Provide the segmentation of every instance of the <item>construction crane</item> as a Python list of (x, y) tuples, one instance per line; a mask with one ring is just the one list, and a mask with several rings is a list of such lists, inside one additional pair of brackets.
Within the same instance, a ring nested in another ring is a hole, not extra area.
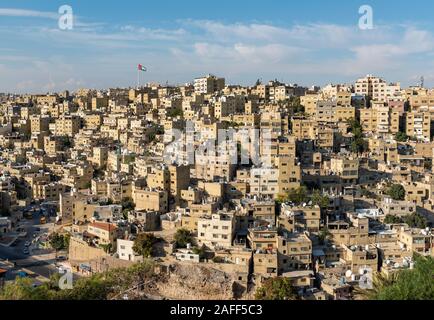
[(424, 76), (421, 76), (420, 81), (420, 88), (424, 88)]

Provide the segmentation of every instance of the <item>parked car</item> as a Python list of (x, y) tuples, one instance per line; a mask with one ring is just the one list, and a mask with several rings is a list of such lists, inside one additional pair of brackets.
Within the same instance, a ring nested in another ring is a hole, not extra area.
[(18, 240), (14, 241), (11, 245), (11, 247), (16, 247), (19, 243), (21, 241)]

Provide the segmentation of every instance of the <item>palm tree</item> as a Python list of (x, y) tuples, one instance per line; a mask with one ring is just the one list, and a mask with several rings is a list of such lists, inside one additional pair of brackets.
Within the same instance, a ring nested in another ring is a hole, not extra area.
[(384, 273), (377, 272), (373, 278), (372, 289), (366, 289), (356, 288), (354, 291), (354, 295), (355, 299), (360, 300), (378, 300), (379, 294), (384, 291), (384, 289), (394, 284), (398, 280), (399, 273), (393, 273), (389, 275), (385, 275)]

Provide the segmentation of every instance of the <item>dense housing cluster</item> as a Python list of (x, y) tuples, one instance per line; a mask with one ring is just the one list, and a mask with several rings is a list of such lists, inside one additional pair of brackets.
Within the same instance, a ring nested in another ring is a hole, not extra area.
[(151, 256), (162, 268), (174, 264), (198, 264), (226, 272), (246, 295), (269, 278), (287, 277), (301, 299), (351, 299), (355, 288), (369, 288), (376, 273), (389, 274), (414, 267), (414, 254), (434, 257), (434, 234), (431, 229), (434, 218), (434, 184), (432, 172), (434, 92), (422, 87), (401, 88), (399, 83), (389, 84), (380, 78), (369, 75), (351, 84), (306, 88), (274, 81), (264, 84), (259, 81), (252, 87), (225, 84), (225, 79), (209, 75), (182, 86), (164, 86), (153, 84), (138, 88), (99, 90), (88, 89), (43, 95), (0, 94), (0, 171), (0, 242), (6, 246), (28, 212), (27, 208), (37, 203), (46, 208), (47, 218), (55, 220), (54, 232), (70, 236), (67, 264), (74, 272), (83, 276), (104, 271), (108, 268), (126, 266)]

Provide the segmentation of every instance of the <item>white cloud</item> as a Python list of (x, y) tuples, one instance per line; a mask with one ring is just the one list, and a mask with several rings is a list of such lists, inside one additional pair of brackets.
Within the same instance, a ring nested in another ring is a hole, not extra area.
[(201, 43), (194, 43), (194, 53), (200, 58), (205, 59), (226, 60), (230, 60), (243, 63), (276, 63), (295, 56), (305, 51), (305, 49), (292, 47), (280, 44), (254, 45), (250, 45), (241, 43), (237, 43), (230, 46), (225, 46), (201, 42)]
[[(211, 72), (239, 81), (251, 82), (260, 77), (288, 77), (302, 84), (320, 84), (331, 81), (352, 81), (356, 77), (369, 73), (379, 74), (391, 81), (400, 81), (426, 71), (426, 63), (421, 63), (424, 57), (434, 54), (434, 37), (432, 32), (407, 25), (391, 26), (377, 25), (375, 29), (363, 31), (354, 26), (318, 23), (284, 27), (261, 23), (239, 23), (225, 24), (221, 22), (188, 20), (179, 22), (169, 28), (153, 28), (135, 25), (113, 26), (92, 22), (69, 31), (64, 31), (51, 27), (32, 26), (0, 29), (0, 36), (13, 34), (15, 39), (36, 41), (50, 53), (54, 52), (58, 55), (57, 60), (39, 53), (28, 53), (29, 57), (23, 57), (5, 52), (0, 59), (7, 67), (8, 81), (4, 84), (10, 87), (11, 79), (16, 83), (34, 79), (32, 86), (36, 89), (39, 85), (41, 90), (77, 87), (85, 83), (91, 86), (128, 84), (135, 77), (134, 70), (129, 67), (141, 62), (151, 65), (147, 77), (153, 81), (189, 81), (200, 73)], [(34, 65), (32, 72), (17, 70), (18, 63), (24, 60), (29, 61)], [(105, 69), (103, 61), (109, 61), (110, 71)], [(83, 54), (77, 55), (76, 48), (81, 48)], [(51, 79), (47, 70), (55, 70)]]
[(0, 16), (19, 17), (35, 17), (39, 18), (58, 19), (60, 15), (54, 12), (49, 12), (30, 10), (21, 9), (9, 8), (0, 8)]
[(163, 29), (159, 28), (155, 29), (142, 27), (136, 27), (131, 25), (127, 25), (120, 28), (125, 36), (128, 36), (134, 39), (142, 39), (165, 40), (180, 40), (184, 38), (188, 34), (186, 30), (182, 28), (174, 29)]

